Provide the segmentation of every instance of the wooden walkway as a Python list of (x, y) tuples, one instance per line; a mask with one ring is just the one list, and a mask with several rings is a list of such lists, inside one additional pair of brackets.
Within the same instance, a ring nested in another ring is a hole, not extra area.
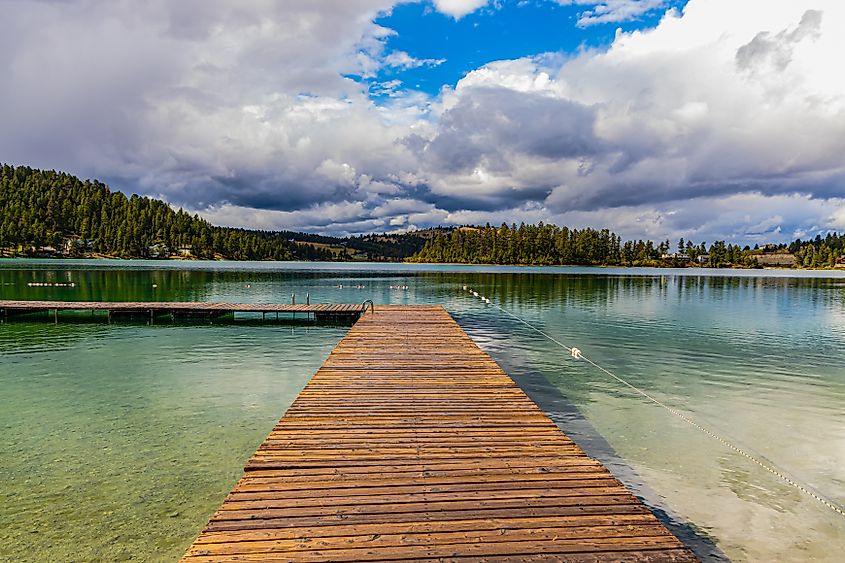
[(0, 317), (5, 319), (16, 314), (26, 314), (38, 312), (52, 311), (56, 314), (60, 311), (106, 311), (110, 314), (130, 314), (149, 315), (151, 319), (162, 315), (179, 316), (201, 316), (216, 318), (237, 312), (271, 314), (287, 314), (298, 313), (313, 314), (315, 318), (357, 318), (363, 311), (362, 304), (272, 304), (250, 303), (180, 302), (98, 302), (74, 301), (22, 301), (0, 300)]
[(374, 314), (367, 313), (350, 330), (250, 460), (243, 477), (182, 559), (187, 563), (206, 561), (652, 561), (696, 561), (695, 557), (598, 462), (590, 458), (557, 428), (486, 353), (482, 352), (440, 306), (377, 306)]

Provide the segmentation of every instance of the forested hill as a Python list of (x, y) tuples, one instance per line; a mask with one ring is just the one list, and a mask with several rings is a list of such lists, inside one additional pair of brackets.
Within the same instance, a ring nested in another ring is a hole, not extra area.
[(845, 267), (845, 236), (829, 233), (811, 240), (752, 248), (716, 241), (709, 245), (681, 239), (674, 248), (668, 240), (656, 244), (649, 240), (625, 241), (609, 230), (573, 229), (548, 224), (490, 227), (441, 227), (406, 233), (364, 235), (344, 238), (287, 231), (267, 232), (214, 226), (198, 216), (178, 210), (159, 200), (112, 191), (100, 181), (84, 181), (65, 173), (2, 165), (0, 169), (0, 256), (96, 256), (130, 258), (168, 258), (172, 257), (245, 260), (366, 260), (502, 264), (577, 265), (755, 267), (760, 266)]
[(666, 250), (657, 247), (650, 241), (623, 245), (620, 237), (606, 229), (598, 231), (590, 228), (579, 230), (540, 223), (539, 225), (503, 225), (499, 227), (464, 227), (448, 233), (442, 233), (430, 240), (420, 252), (411, 258), (412, 261), (433, 262), (550, 265), (598, 265), (621, 264), (623, 260), (623, 248), (630, 247), (642, 261), (659, 258)]
[(740, 267), (758, 267), (767, 266), (816, 268), (845, 267), (845, 237), (834, 233), (807, 241), (797, 240), (790, 244), (768, 244), (761, 248), (728, 244), (724, 241), (715, 241), (709, 245), (680, 239), (675, 246), (667, 240), (657, 244), (648, 240), (624, 241), (610, 230), (574, 229), (541, 223), (537, 225), (467, 227), (440, 232), (426, 243), (422, 250), (408, 260), (419, 262), (489, 264), (551, 265), (675, 266)]
[(0, 169), (0, 247), (6, 249), (62, 252), (69, 255), (95, 254), (120, 257), (155, 257), (181, 254), (198, 258), (261, 259), (287, 259), (291, 257), (292, 245), (279, 235), (213, 226), (198, 216), (175, 210), (162, 201), (110, 191), (107, 186), (97, 181), (83, 181), (69, 174), (3, 165)]

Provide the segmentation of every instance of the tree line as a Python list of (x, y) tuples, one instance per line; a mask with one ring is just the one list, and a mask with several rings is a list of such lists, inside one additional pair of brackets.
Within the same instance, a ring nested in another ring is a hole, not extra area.
[[(503, 225), (497, 228), (487, 225), (483, 227), (465, 227), (439, 233), (425, 244), (422, 250), (410, 258), (411, 261), (422, 262), (512, 264), (533, 264), (537, 265), (574, 264), (592, 265), (620, 263), (622, 248), (621, 239), (607, 229), (601, 230), (588, 229), (579, 230), (540, 223), (539, 225)], [(637, 249), (646, 252), (645, 245)], [(648, 253), (655, 251), (652, 244)]]
[(309, 245), (293, 244), (280, 233), (213, 226), (204, 219), (181, 210), (175, 210), (163, 201), (115, 192), (99, 181), (83, 181), (69, 174), (53, 171), (41, 171), (30, 167), (3, 165), (0, 169), (0, 249), (6, 249), (6, 253), (25, 254), (51, 248), (71, 256), (95, 254), (127, 258), (166, 257), (183, 254), (194, 258), (248, 260), (285, 260), (295, 258), (314, 260), (328, 260), (333, 256), (329, 250)]
[(763, 255), (789, 255), (800, 268), (834, 267), (845, 253), (845, 235), (831, 233), (806, 241), (797, 238), (793, 243), (750, 248), (719, 241), (710, 244), (679, 240), (674, 249), (670, 241), (626, 240), (607, 229), (577, 229), (549, 224), (470, 227), (443, 227), (408, 233), (335, 237), (286, 231), (261, 231), (214, 226), (203, 219), (155, 199), (112, 191), (100, 181), (81, 180), (67, 173), (6, 165), (0, 167), (0, 255), (44, 254), (46, 248), (68, 256), (100, 255), (127, 258), (187, 256), (194, 258), (246, 260), (352, 260), (346, 249), (367, 260), (484, 264), (664, 266), (756, 267), (765, 263)]
[(597, 230), (591, 228), (571, 229), (541, 222), (537, 225), (515, 224), (510, 225), (456, 228), (450, 231), (441, 231), (427, 242), (423, 248), (408, 260), (415, 262), (523, 265), (676, 266), (697, 265), (711, 267), (760, 267), (763, 254), (792, 254), (795, 259), (794, 265), (801, 267), (832, 267), (843, 254), (844, 236), (832, 233), (806, 242), (798, 240), (789, 245), (768, 245), (764, 248), (735, 245), (722, 241), (694, 243), (681, 238), (675, 247), (667, 240), (658, 243), (648, 240), (631, 240), (623, 242), (621, 237), (607, 229)]
[(845, 253), (845, 236), (837, 233), (828, 233), (824, 238), (819, 235), (809, 241), (795, 240), (786, 247), (787, 251), (794, 255), (796, 264), (808, 268), (833, 267)]

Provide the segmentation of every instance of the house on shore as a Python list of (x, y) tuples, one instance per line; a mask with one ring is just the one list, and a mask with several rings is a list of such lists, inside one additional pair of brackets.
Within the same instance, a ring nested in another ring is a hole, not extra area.
[(660, 257), (664, 260), (671, 260), (684, 263), (690, 261), (689, 256), (685, 253), (681, 253), (675, 252), (677, 253), (665, 253)]

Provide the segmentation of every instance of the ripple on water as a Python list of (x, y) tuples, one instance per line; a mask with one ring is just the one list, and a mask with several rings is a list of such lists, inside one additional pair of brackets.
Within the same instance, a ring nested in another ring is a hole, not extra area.
[[(0, 426), (5, 440), (0, 445), (0, 472), (5, 498), (14, 499), (14, 510), (0, 512), (0, 555), (16, 560), (120, 560), (132, 557), (147, 560), (173, 560), (181, 554), (228, 491), (250, 455), (344, 331), (331, 328), (315, 330), (304, 340), (299, 332), (268, 327), (204, 329), (152, 327), (59, 327), (37, 324), (11, 324), (0, 327), (0, 386)], [(288, 364), (277, 361), (287, 357), (296, 359)]]
[[(842, 519), (674, 416), (568, 355), (524, 326), (464, 295), (459, 288), (466, 283), (568, 343), (648, 392), (836, 499), (845, 500), (845, 355), (845, 298), (840, 281), (748, 272), (689, 275), (672, 271), (447, 267), (414, 274), (412, 266), (396, 266), (400, 271), (372, 272), (377, 266), (339, 265), (349, 271), (291, 272), (276, 264), (109, 264), (62, 262), (59, 274), (77, 281), (74, 299), (275, 301), (310, 292), (313, 301), (443, 303), (475, 339), (521, 381), (574, 438), (599, 447), (594, 451), (635, 491), (677, 523), (697, 528), (734, 560), (836, 560), (845, 547)], [(0, 489), (12, 511), (0, 511), (0, 558), (40, 560), (172, 560), (182, 553), (237, 478), (245, 461), (346, 329), (264, 326), (154, 326), (30, 323), (0, 324)], [(3, 261), (0, 272), (4, 297), (46, 298), (21, 282), (55, 268), (54, 263), (16, 268)], [(400, 296), (388, 286), (410, 285)], [(366, 290), (349, 289), (365, 279)]]

